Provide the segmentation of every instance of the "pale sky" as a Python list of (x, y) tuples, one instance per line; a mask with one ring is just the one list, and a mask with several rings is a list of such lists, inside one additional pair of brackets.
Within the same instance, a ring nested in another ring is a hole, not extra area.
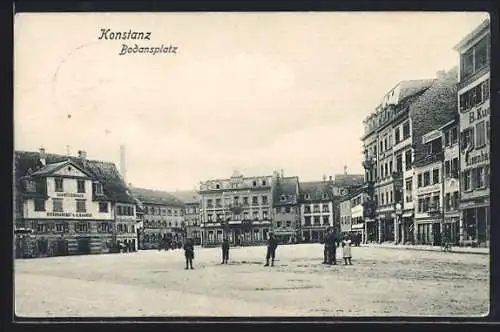
[[(489, 16), (485, 13), (338, 13), (305, 13), (103, 13), (99, 14), (75, 13), (20, 14), (15, 17), (14, 102), (14, 144), (16, 150), (36, 151), (42, 146), (50, 153), (65, 154), (67, 144), (73, 156), (81, 149), (86, 151), (89, 159), (112, 161), (119, 167), (119, 144), (125, 144), (127, 153), (127, 181), (136, 186), (162, 190), (193, 189), (201, 180), (229, 177), (235, 168), (245, 175), (270, 175), (273, 170), (284, 169), (285, 175), (300, 177), (302, 181), (321, 180), (322, 176), (342, 173), (345, 164), (349, 173), (362, 174), (362, 120), (373, 111), (384, 95), (401, 80), (435, 78), (437, 71), (450, 69), (458, 64), (458, 56), (452, 47)], [(151, 31), (151, 41), (98, 40), (101, 28), (109, 28), (113, 31)], [(158, 47), (173, 45), (178, 47), (177, 54), (130, 54), (119, 56), (123, 44)]]

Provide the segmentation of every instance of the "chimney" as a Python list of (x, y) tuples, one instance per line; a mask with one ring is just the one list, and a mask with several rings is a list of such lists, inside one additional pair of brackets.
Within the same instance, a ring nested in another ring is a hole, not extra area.
[(40, 146), (39, 152), (39, 156), (41, 164), (44, 166), (46, 165), (46, 153), (45, 148), (41, 147)]
[(329, 176), (329, 181), (332, 182), (333, 180), (332, 181), (332, 176)]
[(87, 158), (87, 154), (86, 151), (80, 150), (78, 152), (78, 158), (85, 159)]
[(283, 180), (284, 176), (284, 171), (285, 170), (281, 169), (281, 177)]
[(120, 172), (126, 184), (126, 163), (125, 165), (126, 159), (126, 154), (125, 145), (121, 144), (123, 145), (120, 145)]

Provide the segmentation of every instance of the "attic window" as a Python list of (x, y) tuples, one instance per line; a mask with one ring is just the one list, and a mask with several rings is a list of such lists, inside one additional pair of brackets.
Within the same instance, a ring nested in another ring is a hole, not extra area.
[(309, 200), (310, 198), (310, 194), (306, 193), (308, 194), (305, 194), (305, 199)]
[(285, 201), (286, 199), (285, 195), (281, 195), (280, 198), (281, 201)]
[(220, 189), (220, 184), (216, 184), (216, 189)]
[(328, 195), (325, 193), (323, 193), (323, 199), (328, 199)]
[(101, 183), (94, 182), (96, 183), (93, 183), (93, 189), (94, 193), (98, 195), (102, 195), (103, 194), (103, 190), (102, 185)]
[(253, 181), (253, 185), (254, 187), (258, 184), (257, 183), (256, 181)]
[(67, 169), (69, 172), (72, 170), (71, 166), (68, 166)]
[(264, 186), (266, 186), (266, 182), (264, 179), (262, 182), (263, 187)]

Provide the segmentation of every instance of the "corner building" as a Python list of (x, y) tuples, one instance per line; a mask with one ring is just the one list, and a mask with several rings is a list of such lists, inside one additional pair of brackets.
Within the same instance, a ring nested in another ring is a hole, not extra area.
[(460, 129), (460, 188), (461, 192), (460, 199), (460, 243), (467, 245), (489, 246), (490, 236), (490, 226), (491, 222), (490, 209), (490, 161), (491, 157), (490, 142), (490, 54), (491, 42), (489, 21), (485, 21), (462, 40), (454, 49), (460, 54), (458, 93), (458, 105)]
[(201, 198), (201, 246), (217, 246), (221, 244), (225, 235), (233, 245), (247, 245), (265, 243), (272, 225), (273, 187), (273, 176), (246, 177), (236, 172), (229, 178), (204, 181), (200, 183), (199, 194)]

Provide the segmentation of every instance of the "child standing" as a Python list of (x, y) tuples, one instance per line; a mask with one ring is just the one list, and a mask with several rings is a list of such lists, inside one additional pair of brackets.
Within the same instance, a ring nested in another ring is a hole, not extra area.
[(343, 255), (344, 263), (346, 266), (347, 264), (352, 265), (351, 258), (352, 258), (351, 249), (351, 245), (352, 243), (350, 239), (346, 236), (345, 236), (343, 241), (342, 242)]

